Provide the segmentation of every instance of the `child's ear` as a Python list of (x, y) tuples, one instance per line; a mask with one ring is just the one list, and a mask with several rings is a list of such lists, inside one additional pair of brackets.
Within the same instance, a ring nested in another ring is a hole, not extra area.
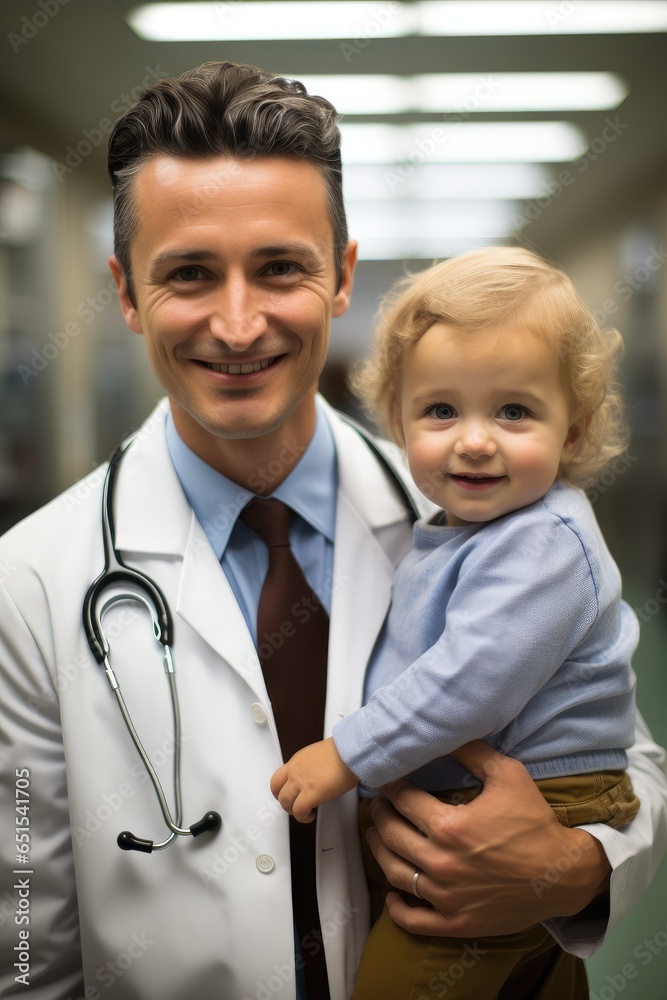
[(586, 434), (592, 418), (592, 414), (588, 414), (583, 416), (573, 423), (569, 428), (562, 448), (561, 457), (561, 464), (565, 465), (571, 462), (582, 439)]

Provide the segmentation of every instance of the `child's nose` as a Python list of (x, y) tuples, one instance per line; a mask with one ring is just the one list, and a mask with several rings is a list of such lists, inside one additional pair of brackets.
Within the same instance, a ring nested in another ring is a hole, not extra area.
[(485, 456), (492, 457), (498, 449), (493, 438), (485, 424), (481, 422), (467, 422), (461, 428), (461, 434), (455, 446), (455, 453), (461, 457), (479, 458)]

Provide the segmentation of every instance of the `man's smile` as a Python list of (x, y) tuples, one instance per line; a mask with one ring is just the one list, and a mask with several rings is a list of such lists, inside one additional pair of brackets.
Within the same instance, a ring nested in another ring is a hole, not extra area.
[(207, 367), (215, 371), (231, 374), (247, 374), (268, 368), (277, 359), (274, 357), (260, 361), (251, 362), (240, 364), (232, 364), (205, 362), (200, 362)]

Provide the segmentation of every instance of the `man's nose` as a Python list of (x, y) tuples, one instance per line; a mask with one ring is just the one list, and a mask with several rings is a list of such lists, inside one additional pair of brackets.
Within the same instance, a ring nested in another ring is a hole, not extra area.
[(479, 458), (480, 457), (492, 457), (497, 451), (497, 445), (486, 422), (482, 420), (465, 420), (460, 422), (460, 435), (455, 445), (455, 453), (461, 457)]
[(210, 331), (216, 339), (222, 341), (234, 352), (244, 352), (260, 337), (268, 331), (268, 324), (263, 304), (263, 298), (260, 290), (252, 288), (243, 276), (233, 276), (227, 278), (215, 294), (210, 319)]

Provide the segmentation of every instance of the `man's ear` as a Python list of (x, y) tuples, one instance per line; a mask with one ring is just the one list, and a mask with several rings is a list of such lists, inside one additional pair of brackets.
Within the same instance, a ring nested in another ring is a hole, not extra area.
[(569, 427), (563, 446), (561, 454), (561, 464), (566, 465), (571, 462), (580, 444), (588, 429), (592, 418), (592, 414), (588, 414), (583, 416), (576, 421)]
[(118, 294), (120, 307), (125, 321), (128, 327), (134, 332), (138, 334), (143, 334), (143, 329), (136, 309), (129, 294), (127, 279), (125, 273), (116, 257), (113, 255), (109, 257), (108, 262)]
[(343, 315), (347, 310), (349, 306), (354, 282), (354, 272), (357, 260), (358, 243), (351, 239), (348, 243), (343, 255), (340, 284), (333, 301), (332, 317), (337, 317)]

